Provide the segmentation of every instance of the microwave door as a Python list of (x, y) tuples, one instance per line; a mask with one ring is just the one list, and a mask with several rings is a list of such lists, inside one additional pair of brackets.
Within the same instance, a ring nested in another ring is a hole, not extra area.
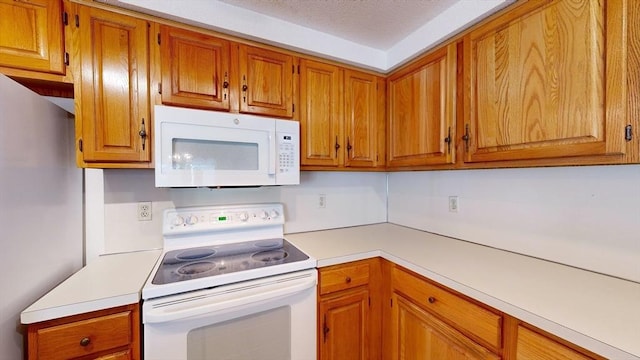
[(269, 185), (275, 184), (275, 166), (270, 159), (271, 155), (275, 152), (272, 139), (275, 131), (267, 127), (263, 129), (253, 127), (249, 128), (208, 125), (184, 124), (165, 122), (161, 124), (161, 175), (156, 177), (156, 186), (175, 187), (202, 186), (236, 186)]

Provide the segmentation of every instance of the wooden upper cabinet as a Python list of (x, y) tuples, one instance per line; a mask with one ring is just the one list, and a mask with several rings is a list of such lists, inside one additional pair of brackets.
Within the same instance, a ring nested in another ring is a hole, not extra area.
[(0, 66), (57, 74), (65, 74), (64, 54), (63, 13), (61, 0), (0, 0)]
[(149, 162), (151, 142), (149, 137), (152, 126), (149, 109), (148, 69), (149, 65), (148, 44), (148, 23), (144, 20), (85, 6), (79, 6), (79, 28), (78, 35), (80, 59), (81, 81), (76, 84), (76, 102), (81, 109), (76, 114), (77, 133), (82, 158), (80, 162), (124, 163), (129, 162)]
[(162, 89), (161, 93), (162, 103), (169, 105), (177, 105), (216, 110), (230, 110), (229, 88), (230, 84), (230, 45), (228, 41), (199, 33), (167, 26), (160, 25), (160, 38)]
[(625, 148), (626, 97), (625, 29), (626, 1), (572, 0), (526, 2), (501, 16), (472, 31), (465, 39), (465, 59), (470, 99), (465, 103), (465, 132), (468, 136), (466, 162), (535, 159), (614, 154), (623, 155)]
[(455, 43), (430, 53), (416, 62), (390, 75), (388, 79), (387, 96), (389, 114), (387, 142), (387, 166), (395, 167), (446, 164), (455, 162), (455, 147), (452, 143), (455, 135), (456, 73), (457, 50)]
[(239, 79), (238, 83), (240, 90), (238, 95), (240, 103), (240, 112), (288, 118), (293, 117), (293, 90), (294, 58), (290, 55), (269, 50), (245, 45), (239, 45)]
[(342, 114), (343, 73), (339, 67), (306, 59), (300, 59), (300, 110), (301, 136), (301, 165), (338, 166), (342, 161), (342, 153), (341, 148), (345, 145), (343, 141)]
[(384, 97), (380, 98), (380, 94), (384, 95), (384, 91), (379, 90), (385, 85), (377, 76), (356, 71), (345, 69), (344, 74), (344, 126), (346, 149), (344, 164), (348, 167), (375, 167), (381, 164), (384, 165), (384, 157), (379, 155), (384, 153), (384, 131), (385, 125), (384, 108), (380, 109), (380, 103), (384, 104)]

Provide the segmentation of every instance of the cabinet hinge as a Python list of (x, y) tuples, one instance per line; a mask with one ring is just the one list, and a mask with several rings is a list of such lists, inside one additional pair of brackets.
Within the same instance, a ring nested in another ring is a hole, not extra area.
[(68, 24), (68, 14), (67, 12), (63, 12), (62, 17), (62, 19), (63, 25), (67, 26)]
[(80, 25), (80, 21), (79, 16), (77, 13), (75, 16), (75, 24), (78, 29)]
[(161, 94), (162, 94), (162, 84), (160, 81), (158, 84), (158, 93)]
[(633, 138), (633, 132), (632, 125), (630, 124), (625, 127), (625, 140), (628, 142), (632, 140)]
[(297, 73), (300, 74), (300, 65), (298, 65), (297, 68)]
[(368, 297), (368, 306), (371, 307), (371, 299), (372, 298)]
[(157, 35), (157, 42), (159, 46), (161, 43), (161, 35), (159, 32)]
[(83, 152), (83, 140), (81, 139), (78, 140), (79, 151), (82, 152)]
[(295, 112), (295, 104), (292, 104), (292, 112)]
[(64, 60), (64, 64), (67, 66), (69, 66), (70, 62), (69, 52), (65, 52)]
[(295, 74), (295, 65), (292, 65), (292, 74)]
[(390, 307), (393, 307), (393, 300), (391, 297), (390, 302)]

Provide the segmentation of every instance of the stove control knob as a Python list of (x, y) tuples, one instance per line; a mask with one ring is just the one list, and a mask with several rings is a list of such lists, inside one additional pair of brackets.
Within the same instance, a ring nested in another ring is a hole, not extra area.
[(278, 211), (276, 210), (271, 210), (270, 214), (271, 218), (276, 218), (280, 215)]
[(186, 224), (189, 225), (194, 225), (199, 222), (197, 216), (193, 215), (190, 215), (186, 220)]
[(243, 212), (239, 214), (239, 217), (240, 221), (244, 222), (248, 221), (249, 217), (249, 214), (247, 212)]
[(178, 215), (178, 217), (177, 215), (173, 221), (174, 226), (180, 226), (184, 224), (184, 219), (183, 217)]
[(269, 215), (267, 212), (268, 211), (262, 210), (260, 213), (260, 218), (263, 219), (267, 219)]

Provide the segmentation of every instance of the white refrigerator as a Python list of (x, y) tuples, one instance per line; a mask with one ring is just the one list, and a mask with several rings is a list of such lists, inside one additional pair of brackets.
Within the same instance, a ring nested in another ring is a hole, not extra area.
[(0, 75), (0, 265), (0, 359), (23, 359), (23, 328), (18, 317), (23, 310), (81, 267), (83, 262), (83, 173), (74, 163), (74, 123), (72, 115), (3, 75)]

